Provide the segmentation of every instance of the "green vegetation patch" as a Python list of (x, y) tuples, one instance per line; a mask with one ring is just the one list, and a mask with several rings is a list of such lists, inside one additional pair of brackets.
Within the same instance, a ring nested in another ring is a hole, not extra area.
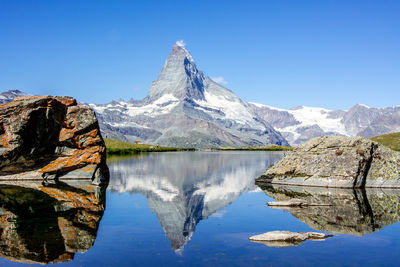
[(267, 146), (251, 146), (238, 148), (232, 147), (222, 147), (214, 149), (214, 150), (231, 151), (290, 151), (294, 149), (293, 147), (285, 146), (273, 145), (269, 145)]
[(187, 148), (167, 147), (155, 145), (154, 145), (135, 143), (122, 142), (122, 141), (111, 139), (105, 139), (105, 142), (107, 150), (107, 154), (112, 155), (117, 155), (132, 154), (144, 152), (157, 152), (180, 151), (192, 151), (195, 149), (193, 148)]
[(371, 140), (379, 143), (391, 149), (396, 151), (400, 151), (400, 132), (396, 133), (392, 133), (381, 135), (371, 138), (370, 137)]

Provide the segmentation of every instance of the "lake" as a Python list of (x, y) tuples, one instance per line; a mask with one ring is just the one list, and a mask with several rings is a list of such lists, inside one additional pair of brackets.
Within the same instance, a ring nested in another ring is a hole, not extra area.
[[(369, 265), (398, 266), (400, 262), (400, 190), (354, 190), (277, 186), (256, 186), (254, 181), (266, 168), (283, 157), (285, 152), (249, 152), (243, 151), (205, 152), (173, 152), (141, 154), (123, 158), (110, 158), (110, 183), (107, 190), (100, 190), (80, 181), (51, 184), (25, 183), (24, 187), (16, 183), (0, 184), (0, 266), (10, 266), (56, 262), (58, 266), (64, 265), (77, 266), (306, 266), (362, 266)], [(289, 244), (278, 247), (273, 244), (251, 242), (247, 239), (253, 235), (276, 230), (283, 230), (303, 232), (312, 231), (330, 233), (335, 235), (323, 241), (308, 241), (295, 245)], [(285, 200), (294, 197), (313, 202), (329, 204), (329, 206), (279, 209), (270, 208), (265, 203), (275, 200)]]

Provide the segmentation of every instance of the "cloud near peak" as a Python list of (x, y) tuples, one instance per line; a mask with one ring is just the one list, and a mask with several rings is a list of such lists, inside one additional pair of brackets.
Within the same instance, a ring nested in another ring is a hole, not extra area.
[(225, 78), (221, 76), (216, 76), (218, 77), (211, 77), (211, 79), (217, 83), (224, 85), (228, 84), (228, 83), (225, 79)]
[(180, 46), (181, 47), (185, 47), (186, 43), (185, 44), (184, 40), (178, 40), (177, 42), (176, 40), (176, 45)]

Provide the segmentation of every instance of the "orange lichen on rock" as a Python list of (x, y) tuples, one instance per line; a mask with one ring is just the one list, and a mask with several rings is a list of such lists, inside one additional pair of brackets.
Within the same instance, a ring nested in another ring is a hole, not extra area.
[(62, 142), (70, 139), (74, 136), (75, 132), (73, 129), (66, 128), (62, 128), (59, 135), (59, 141), (61, 141)]
[(68, 107), (72, 106), (76, 106), (77, 104), (76, 100), (72, 98), (61, 97), (57, 97), (56, 99), (61, 102)]
[(2, 147), (6, 147), (8, 142), (6, 141), (8, 141), (7, 138), (7, 134), (5, 133), (1, 135), (0, 138), (0, 146)]
[(65, 157), (60, 157), (52, 161), (44, 167), (40, 169), (40, 172), (45, 173), (49, 173), (62, 172), (71, 171), (75, 169), (81, 168), (89, 164), (99, 164), (101, 161), (101, 153), (104, 153), (105, 149), (104, 147), (94, 146), (88, 148), (84, 150), (77, 150), (73, 152), (71, 156)]

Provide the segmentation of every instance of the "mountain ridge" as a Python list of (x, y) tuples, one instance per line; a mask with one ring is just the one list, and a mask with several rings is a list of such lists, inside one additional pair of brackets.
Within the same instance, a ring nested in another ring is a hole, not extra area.
[[(383, 134), (393, 133), (400, 130), (399, 121), (400, 106), (396, 106), (381, 108), (370, 107), (362, 104), (356, 104), (348, 110), (332, 110), (316, 107), (302, 106), (298, 106), (288, 109), (279, 108), (263, 104), (252, 102), (247, 102), (252, 108), (257, 110), (262, 119), (270, 123), (274, 128), (282, 133), (288, 140), (291, 145), (298, 145), (314, 137), (325, 135), (337, 135), (354, 136), (350, 133), (342, 133), (335, 131), (324, 130), (323, 122), (317, 120), (315, 124), (308, 124), (303, 121), (296, 120), (295, 116), (291, 114), (304, 108), (312, 109), (317, 112), (324, 112), (328, 113), (328, 118), (333, 119), (345, 120), (347, 124), (365, 120), (362, 114), (360, 116), (360, 111), (371, 110), (366, 113), (372, 113), (373, 119), (367, 120), (367, 123), (358, 127), (349, 125), (349, 129), (353, 128), (357, 135), (370, 138)], [(17, 90), (9, 90), (0, 94), (0, 104), (10, 102), (16, 97), (28, 95), (27, 93)], [(100, 123), (103, 133), (120, 140), (129, 141), (109, 124)], [(152, 136), (160, 136), (156, 130), (148, 128), (144, 128), (139, 130), (142, 134)], [(121, 103), (129, 103), (133, 101), (118, 101), (112, 100), (110, 103), (96, 106), (101, 107), (111, 104), (115, 106)], [(297, 138), (291, 138), (290, 134), (297, 135)], [(135, 104), (141, 100), (134, 100)]]
[(250, 103), (255, 113), (271, 124), (277, 130), (282, 133), (291, 145), (298, 145), (312, 138), (325, 135), (354, 136), (362, 136), (368, 138), (387, 133), (400, 131), (400, 106), (381, 108), (374, 108), (361, 104), (356, 104), (348, 110), (331, 110), (323, 108), (300, 106), (286, 110), (272, 107), (257, 103)]

